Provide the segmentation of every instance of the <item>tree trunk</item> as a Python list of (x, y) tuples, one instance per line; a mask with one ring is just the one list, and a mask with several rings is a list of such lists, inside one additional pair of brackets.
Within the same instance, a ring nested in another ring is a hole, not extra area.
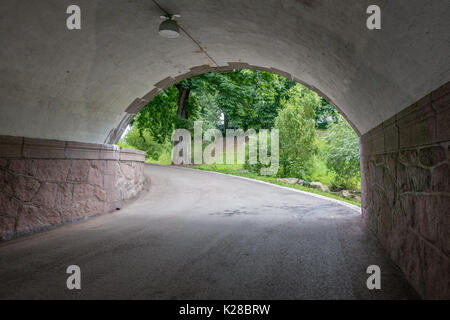
[(228, 128), (228, 118), (225, 112), (223, 112), (224, 116), (224, 129), (225, 133)]
[[(186, 88), (184, 88), (181, 84), (177, 84), (176, 86), (179, 92), (178, 105), (177, 115), (181, 118), (184, 119), (188, 119), (188, 116), (187, 107), (190, 91), (190, 87)], [(174, 145), (178, 145), (179, 141), (176, 141)], [(172, 158), (172, 165), (174, 164)], [(180, 155), (183, 156), (183, 154)]]
[(178, 107), (177, 115), (183, 119), (188, 119), (188, 117), (187, 106), (190, 92), (190, 88), (185, 88), (179, 84), (176, 85), (176, 86), (179, 92)]

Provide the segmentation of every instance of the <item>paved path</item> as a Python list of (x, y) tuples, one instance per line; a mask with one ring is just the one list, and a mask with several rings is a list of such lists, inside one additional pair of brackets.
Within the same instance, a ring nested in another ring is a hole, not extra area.
[[(362, 229), (360, 213), (342, 205), (296, 192), (233, 177), (192, 170), (148, 165), (145, 173), (152, 179), (149, 191), (142, 194), (138, 200), (128, 205), (121, 211), (0, 244), (0, 298), (45, 298), (84, 299), (88, 298), (177, 299), (299, 299), (415, 298), (415, 294), (375, 240)], [(80, 265), (82, 274), (82, 291), (70, 291), (66, 289), (66, 268), (70, 265)], [(366, 287), (366, 267), (373, 264), (380, 265), (382, 273), (382, 290), (369, 291)]]

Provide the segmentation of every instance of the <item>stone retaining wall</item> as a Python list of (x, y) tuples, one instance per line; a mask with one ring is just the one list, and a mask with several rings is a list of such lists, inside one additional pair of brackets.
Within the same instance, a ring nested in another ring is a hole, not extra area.
[(362, 182), (362, 213), (367, 226), (374, 232), (391, 257), (401, 268), (410, 282), (424, 298), (450, 298), (450, 164), (449, 160), (450, 144), (450, 83), (448, 83), (361, 137), (360, 141)]
[(0, 136), (0, 239), (6, 239), (95, 215), (110, 212), (121, 207), (122, 201), (135, 197), (141, 190), (145, 181), (143, 171), (145, 152), (120, 148), (116, 146), (45, 140)]

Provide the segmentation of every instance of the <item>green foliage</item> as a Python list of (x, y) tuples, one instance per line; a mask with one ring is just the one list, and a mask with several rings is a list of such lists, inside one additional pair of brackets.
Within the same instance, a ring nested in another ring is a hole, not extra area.
[[(185, 128), (192, 131), (195, 120), (203, 120), (203, 130), (214, 128), (224, 129), (228, 128), (255, 129), (255, 130), (276, 128), (280, 129), (280, 169), (277, 176), (302, 178), (306, 181), (318, 181), (337, 189), (353, 189), (359, 187), (359, 159), (357, 137), (353, 130), (328, 102), (309, 89), (286, 78), (262, 71), (244, 70), (236, 70), (229, 73), (220, 73), (212, 72), (187, 79), (163, 91), (144, 107), (132, 123), (132, 129), (119, 144), (147, 151), (148, 161), (170, 164), (170, 139), (174, 128)], [(183, 88), (189, 90), (186, 108), (186, 115), (182, 117), (177, 116), (180, 93)], [(260, 174), (261, 164), (249, 165), (248, 158), (245, 167), (251, 174)]]
[(144, 129), (140, 131), (136, 126), (133, 126), (123, 139), (119, 142), (119, 146), (126, 148), (132, 148), (145, 151), (147, 154), (147, 158), (151, 158), (155, 160), (158, 160), (161, 154), (165, 152), (170, 146), (166, 143), (162, 144), (155, 140), (152, 135), (150, 130)]
[(337, 121), (339, 115), (335, 108), (326, 101), (325, 99), (321, 98), (321, 100), (320, 104), (316, 105), (314, 118), (316, 123), (316, 127), (319, 129), (326, 129), (335, 122)]
[[(177, 118), (177, 110), (178, 92), (177, 88), (172, 86), (160, 93), (155, 97), (140, 111), (131, 124), (135, 128), (138, 130), (140, 136), (144, 139), (144, 132), (147, 131), (154, 140), (161, 144), (165, 142), (169, 141), (176, 124)], [(133, 132), (133, 139), (135, 139)]]
[(316, 135), (314, 117), (314, 111), (315, 107), (320, 101), (320, 97), (315, 93), (301, 85), (296, 85), (289, 90), (289, 100), (284, 99), (281, 104), (281, 108), (275, 121), (275, 127), (279, 129), (280, 153), (280, 165), (282, 169), (281, 175), (285, 177), (287, 176), (292, 177), (307, 178), (308, 167), (310, 167), (313, 155), (317, 152), (317, 148), (315, 144)]
[(357, 187), (360, 179), (360, 163), (358, 139), (357, 135), (351, 127), (343, 117), (339, 115), (337, 122), (328, 129), (326, 137), (326, 141), (328, 146), (327, 159), (327, 167), (335, 173), (332, 183), (332, 187), (337, 188), (351, 189)]
[(140, 132), (144, 129), (148, 129), (153, 137), (159, 142), (169, 141), (173, 129), (178, 128), (192, 129), (194, 120), (201, 120), (205, 122), (204, 129), (217, 127), (221, 125), (220, 116), (224, 114), (226, 127), (237, 127), (245, 130), (252, 128), (257, 130), (262, 128), (269, 129), (273, 127), (275, 118), (281, 101), (289, 99), (288, 90), (296, 83), (281, 76), (261, 71), (245, 70), (237, 70), (233, 72), (223, 74), (214, 72), (201, 75), (182, 81), (177, 85), (183, 88), (190, 88), (190, 92), (187, 105), (188, 119), (183, 119), (177, 116), (179, 93), (178, 87), (173, 86), (157, 95), (136, 117), (133, 122)]

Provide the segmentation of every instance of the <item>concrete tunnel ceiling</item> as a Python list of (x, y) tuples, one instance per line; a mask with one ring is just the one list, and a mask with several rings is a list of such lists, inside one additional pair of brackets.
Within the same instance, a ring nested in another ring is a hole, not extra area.
[[(164, 12), (151, 0), (75, 1), (81, 8), (82, 30), (69, 31), (66, 27), (66, 9), (74, 1), (48, 0), (35, 1), (21, 0), (2, 0), (0, 4), (2, 49), (0, 55), (2, 78), (0, 89), (1, 102), (0, 135), (4, 135), (99, 143), (111, 141), (111, 131), (130, 119), (126, 108), (137, 109), (158, 91), (154, 86), (164, 87), (176, 80), (208, 69), (202, 66), (233, 68), (242, 63), (287, 73), (293, 78), (309, 85), (325, 95), (343, 112), (358, 131), (363, 134), (449, 80), (450, 41), (448, 35), (450, 28), (450, 5), (448, 0), (370, 1), (303, 0), (268, 1), (157, 0), (168, 12), (181, 14), (180, 25), (186, 32), (176, 39), (166, 39), (158, 35), (159, 18)], [(366, 25), (366, 10), (369, 4), (378, 4), (382, 11), (382, 30), (367, 30)]]

